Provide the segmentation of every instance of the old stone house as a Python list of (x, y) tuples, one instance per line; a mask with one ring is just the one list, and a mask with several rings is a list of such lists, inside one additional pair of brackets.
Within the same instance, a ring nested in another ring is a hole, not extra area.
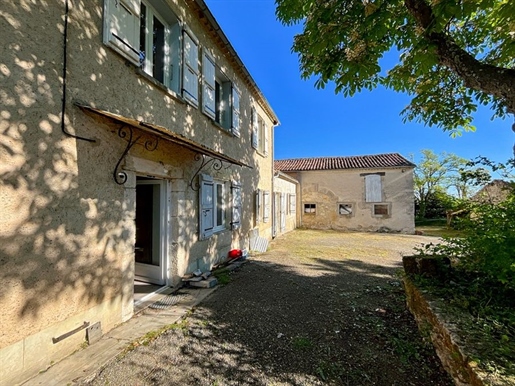
[[(50, 0), (42, 2), (2, 2), (0, 24), (2, 38), (0, 106), (0, 275), (1, 281), (0, 384), (13, 384), (31, 376), (79, 348), (92, 326), (104, 333), (133, 316), (135, 286), (150, 283), (150, 291), (157, 291), (164, 286), (178, 286), (183, 275), (196, 269), (207, 270), (234, 248), (249, 248), (251, 236), (269, 240), (273, 234), (273, 129), (279, 120), (215, 20), (203, 0)], [(267, 205), (257, 205), (257, 198), (268, 196)]]
[(293, 177), (300, 185), (298, 225), (303, 227), (321, 229), (414, 233), (414, 205), (413, 174), (414, 164), (399, 154), (398, 153), (358, 156), (288, 159), (275, 161), (275, 169)]

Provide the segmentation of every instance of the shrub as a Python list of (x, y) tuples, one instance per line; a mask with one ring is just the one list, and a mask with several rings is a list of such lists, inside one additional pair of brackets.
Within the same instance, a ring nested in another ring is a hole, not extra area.
[(423, 250), (419, 250), (420, 254), (447, 257), (451, 258), (459, 269), (469, 272), (476, 272), (501, 283), (508, 288), (515, 289), (515, 195), (511, 194), (507, 200), (496, 205), (488, 203), (471, 204), (471, 214), (469, 218), (461, 219), (460, 224), (464, 231), (465, 237), (459, 238), (446, 238), (446, 242), (438, 245), (428, 244)]

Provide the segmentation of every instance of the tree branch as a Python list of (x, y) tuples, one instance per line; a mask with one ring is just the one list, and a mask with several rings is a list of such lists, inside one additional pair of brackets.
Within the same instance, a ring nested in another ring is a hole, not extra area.
[(435, 17), (432, 9), (425, 0), (404, 0), (405, 6), (418, 25), (425, 30), (423, 37), (435, 46), (438, 57), (441, 64), (457, 74), (468, 88), (488, 94), (502, 101), (510, 113), (515, 113), (515, 70), (495, 66), (481, 62), (471, 55), (457, 44), (451, 36), (442, 32), (432, 31), (432, 27), (435, 21)]

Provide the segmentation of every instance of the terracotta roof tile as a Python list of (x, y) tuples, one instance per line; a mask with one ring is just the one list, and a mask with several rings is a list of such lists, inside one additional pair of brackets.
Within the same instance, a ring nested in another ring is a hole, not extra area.
[(328, 170), (355, 169), (397, 168), (400, 167), (416, 167), (413, 163), (397, 153), (357, 156), (303, 158), (279, 160), (274, 161), (274, 169), (285, 172), (292, 171)]

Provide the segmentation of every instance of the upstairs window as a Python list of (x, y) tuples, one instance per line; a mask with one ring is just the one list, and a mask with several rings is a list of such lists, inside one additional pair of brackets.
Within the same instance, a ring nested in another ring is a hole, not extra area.
[(199, 101), (199, 76), (198, 39), (188, 30), (184, 29), (180, 21), (164, 0), (104, 0), (104, 43), (122, 55), (157, 81), (178, 94), (197, 108)]
[(262, 117), (258, 115), (255, 108), (252, 108), (251, 112), (252, 134), (252, 147), (257, 150), (264, 155), (268, 155), (268, 149), (269, 145), (268, 136), (268, 132), (269, 128)]
[(237, 136), (241, 135), (239, 128), (240, 124), (239, 102), (240, 98), (239, 91), (235, 88), (230, 80), (216, 64), (214, 59), (208, 52), (204, 52), (203, 59), (202, 75), (203, 83), (202, 91), (203, 101), (203, 112), (223, 128)]

